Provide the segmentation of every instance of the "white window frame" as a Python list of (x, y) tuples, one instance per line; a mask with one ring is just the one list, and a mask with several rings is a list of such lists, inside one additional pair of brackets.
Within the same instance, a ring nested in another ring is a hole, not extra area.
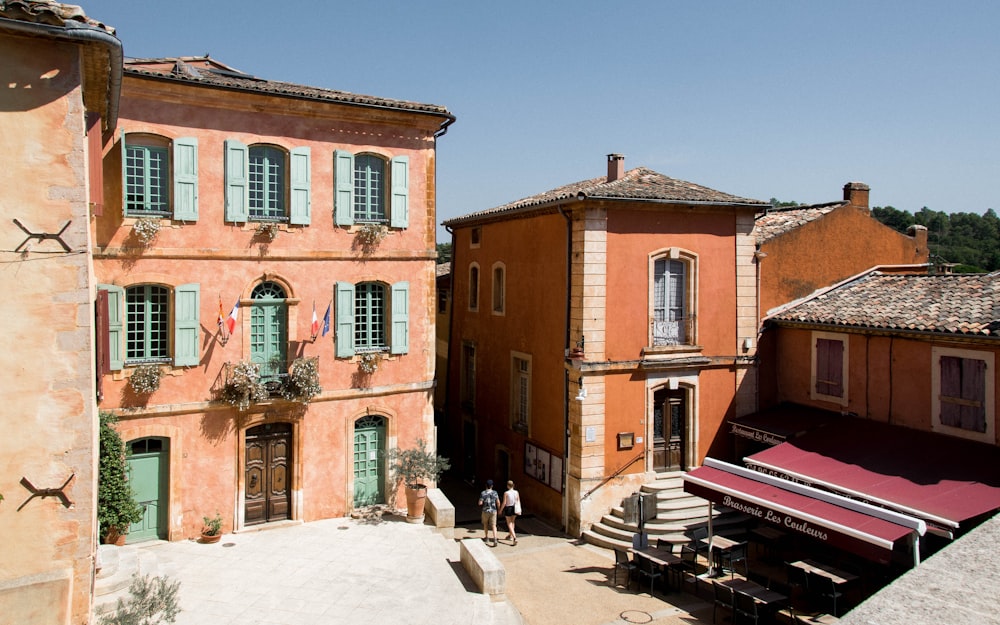
[[(849, 394), (849, 335), (841, 333), (836, 333), (817, 331), (812, 331), (810, 339), (810, 362), (811, 366), (810, 377), (810, 398), (815, 401), (827, 401), (844, 407), (848, 406)], [(821, 339), (841, 342), (843, 346), (843, 356), (841, 365), (842, 387), (842, 396), (822, 394), (816, 391), (817, 373), (817, 342)]]
[[(931, 350), (931, 391), (932, 431), (995, 445), (996, 422), (995, 407), (995, 353), (987, 351), (963, 349), (933, 346)], [(942, 356), (985, 361), (986, 366), (985, 385), (985, 422), (986, 430), (982, 433), (943, 424), (940, 419), (941, 407), (941, 370), (940, 361)]]

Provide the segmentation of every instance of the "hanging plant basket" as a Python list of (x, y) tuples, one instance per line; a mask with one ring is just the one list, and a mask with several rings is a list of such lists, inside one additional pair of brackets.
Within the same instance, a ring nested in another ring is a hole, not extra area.
[(258, 364), (242, 361), (230, 367), (226, 382), (223, 387), (221, 393), (222, 400), (236, 407), (241, 411), (246, 410), (250, 405), (267, 399), (269, 395), (267, 388), (262, 382), (260, 376), (260, 368)]
[(278, 223), (270, 222), (259, 223), (256, 229), (256, 235), (269, 241), (275, 240), (279, 232), (279, 227)]
[(369, 252), (375, 249), (388, 234), (388, 229), (384, 224), (372, 223), (366, 223), (361, 226), (356, 235), (356, 239), (358, 243), (364, 251)]
[(136, 237), (143, 246), (151, 244), (158, 234), (161, 228), (160, 218), (156, 217), (142, 217), (137, 219), (133, 226), (133, 231)]
[(314, 397), (323, 391), (319, 383), (318, 362), (317, 356), (310, 358), (299, 358), (293, 361), (281, 392), (282, 396), (287, 400), (307, 403)]
[(159, 389), (162, 373), (159, 365), (153, 364), (145, 364), (135, 368), (129, 378), (129, 386), (136, 394), (151, 394)]
[(362, 354), (358, 361), (359, 370), (366, 375), (374, 374), (378, 369), (383, 357), (382, 353), (376, 352)]

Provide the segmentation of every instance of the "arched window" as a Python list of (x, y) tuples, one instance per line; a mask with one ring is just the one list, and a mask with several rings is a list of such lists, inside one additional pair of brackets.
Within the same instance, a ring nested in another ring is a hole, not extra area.
[(653, 259), (652, 265), (650, 325), (651, 329), (651, 346), (692, 345), (695, 340), (696, 321), (694, 279), (695, 257), (673, 247), (667, 254)]
[(470, 266), (469, 273), (469, 301), (468, 306), (470, 311), (478, 311), (479, 278), (479, 266), (474, 263)]
[(172, 140), (156, 135), (138, 133), (123, 136), (121, 140), (123, 203), (123, 214), (128, 217), (172, 217), (179, 220), (196, 221), (198, 217), (198, 144), (196, 138), (178, 138)]
[(497, 263), (493, 265), (492, 288), (492, 313), (502, 315), (505, 311), (505, 266), (501, 263)]
[(287, 306), (285, 300), (287, 296), (282, 286), (275, 282), (268, 281), (258, 284), (252, 291), (250, 342), (251, 361), (259, 365), (262, 378), (273, 379), (285, 373), (287, 368)]

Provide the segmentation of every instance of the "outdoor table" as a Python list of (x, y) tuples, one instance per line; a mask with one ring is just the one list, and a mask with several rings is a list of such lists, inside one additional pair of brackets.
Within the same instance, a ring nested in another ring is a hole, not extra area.
[(670, 583), (669, 579), (671, 570), (679, 575), (681, 574), (674, 567), (682, 562), (682, 558), (672, 552), (662, 549), (654, 547), (646, 547), (642, 548), (629, 548), (629, 552), (633, 553), (635, 557), (645, 559), (660, 567), (667, 575), (667, 580), (668, 588)]
[(811, 560), (799, 560), (801, 561), (792, 562), (791, 565), (807, 572), (831, 579), (835, 585), (842, 585), (858, 579), (856, 575), (843, 571), (832, 566), (821, 563)]
[(722, 554), (738, 544), (740, 542), (714, 534), (708, 542), (708, 548), (712, 567), (711, 576), (722, 575), (721, 558)]
[(733, 612), (735, 621), (736, 607), (736, 593), (742, 593), (751, 597), (755, 602), (761, 605), (768, 618), (773, 619), (776, 612), (789, 602), (789, 598), (781, 593), (769, 589), (752, 581), (737, 578), (714, 582), (733, 590)]

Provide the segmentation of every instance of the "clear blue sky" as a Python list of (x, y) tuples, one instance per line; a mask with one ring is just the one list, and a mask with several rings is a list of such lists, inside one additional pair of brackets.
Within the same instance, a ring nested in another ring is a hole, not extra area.
[(500, 2), (415, 0), (366, 2), (319, 1), (79, 0), (88, 15), (118, 29), (127, 57), (210, 55), (219, 61), (263, 78), (446, 106), (459, 119), (438, 142), (438, 218), (442, 220), (505, 203), (578, 180), (606, 174), (606, 153), (625, 153), (627, 168), (641, 166), (729, 193), (764, 200), (774, 197), (806, 203), (840, 200), (843, 183), (859, 180), (872, 186), (871, 204), (915, 211), (924, 206), (945, 212), (1000, 210), (1000, 2), (779, 1), (775, 2), (537, 0)]

